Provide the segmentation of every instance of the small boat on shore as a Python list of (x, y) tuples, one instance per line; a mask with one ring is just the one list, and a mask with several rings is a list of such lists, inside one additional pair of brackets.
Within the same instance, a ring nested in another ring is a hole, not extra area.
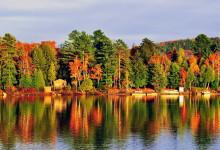
[(150, 96), (155, 96), (159, 95), (155, 92), (151, 93), (148, 93), (145, 95)]
[(162, 90), (161, 90), (160, 94), (165, 95), (179, 95), (179, 91), (174, 89), (164, 89)]
[(142, 96), (146, 96), (146, 93), (145, 93), (141, 91), (134, 91), (136, 92), (132, 93), (132, 96), (138, 96), (138, 97)]
[(7, 95), (4, 91), (3, 93), (3, 98), (4, 100), (7, 96)]
[(211, 94), (210, 91), (202, 91), (201, 94), (204, 95), (210, 95)]

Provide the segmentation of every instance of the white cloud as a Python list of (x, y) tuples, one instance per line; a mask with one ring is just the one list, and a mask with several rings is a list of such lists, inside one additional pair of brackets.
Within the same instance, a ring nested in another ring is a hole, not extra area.
[(96, 29), (101, 29), (114, 39), (121, 38), (130, 44), (140, 42), (142, 38), (147, 37), (157, 42), (164, 40), (168, 40), (178, 38), (192, 37), (201, 32), (213, 36), (220, 32), (219, 28), (220, 24), (219, 18), (220, 0), (147, 0), (2, 0), (0, 6), (0, 33), (10, 32), (18, 37), (21, 41), (37, 41), (46, 39), (57, 40), (59, 43), (65, 40), (66, 35), (74, 29), (84, 30), (85, 31), (91, 33)]
[(0, 9), (6, 10), (19, 11), (33, 11), (37, 10), (38, 12), (39, 8), (41, 10), (55, 10), (72, 9), (77, 9), (85, 7), (95, 3), (97, 1), (95, 0), (3, 0), (0, 5)]

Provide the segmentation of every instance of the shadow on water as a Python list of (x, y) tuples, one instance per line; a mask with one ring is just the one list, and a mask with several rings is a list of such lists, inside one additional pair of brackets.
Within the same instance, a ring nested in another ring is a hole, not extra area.
[(115, 96), (101, 97), (91, 96), (69, 97), (53, 97), (47, 96), (45, 97), (36, 97), (16, 98), (0, 101), (0, 149), (7, 149), (74, 149), (146, 149), (146, 148), (159, 150), (162, 149), (209, 149), (210, 146), (219, 146), (220, 116), (220, 97), (214, 96), (209, 97), (200, 96), (194, 97), (172, 96), (150, 97), (137, 98), (128, 96)]

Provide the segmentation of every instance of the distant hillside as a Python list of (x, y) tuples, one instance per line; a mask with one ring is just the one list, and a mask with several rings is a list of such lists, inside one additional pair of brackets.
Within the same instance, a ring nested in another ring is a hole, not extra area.
[[(178, 50), (182, 48), (182, 49), (193, 50), (194, 50), (195, 46), (195, 39), (180, 39), (182, 40), (177, 40), (169, 41), (161, 42), (158, 44), (163, 50), (167, 52), (167, 51), (171, 51), (175, 49)], [(210, 39), (212, 43), (211, 50), (214, 51), (220, 51), (220, 38), (218, 37), (214, 37), (210, 38)]]

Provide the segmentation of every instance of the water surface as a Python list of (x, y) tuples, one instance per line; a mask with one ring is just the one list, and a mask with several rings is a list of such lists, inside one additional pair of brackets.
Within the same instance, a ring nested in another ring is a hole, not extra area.
[(97, 97), (93, 96), (87, 97), (53, 97), (47, 96), (45, 97), (36, 97), (16, 98), (0, 101), (0, 149), (63, 149), (136, 149), (165, 150), (213, 149), (220, 149), (220, 97), (183, 97), (176, 96), (146, 97), (142, 98), (113, 96), (105, 97)]

